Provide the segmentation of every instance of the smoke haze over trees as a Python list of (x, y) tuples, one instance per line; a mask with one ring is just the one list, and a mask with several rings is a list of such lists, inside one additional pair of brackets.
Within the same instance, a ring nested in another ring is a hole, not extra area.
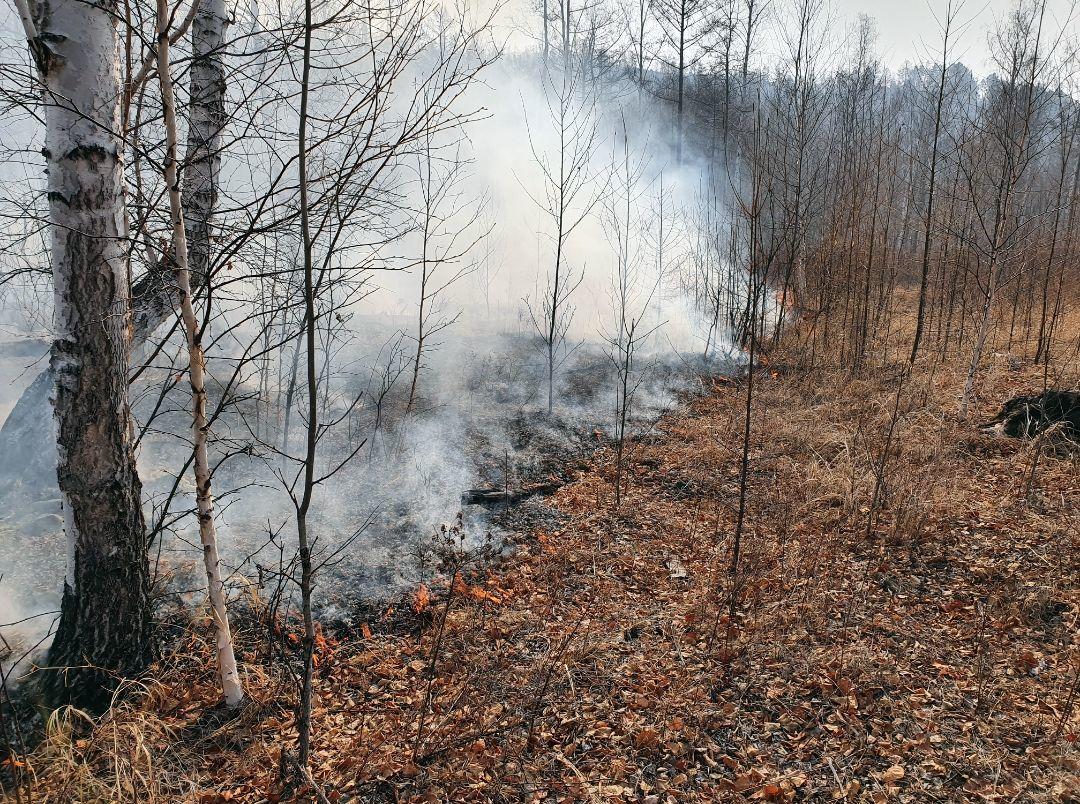
[[(996, 359), (1008, 355), (1047, 388), (1075, 386), (1080, 345), (1075, 328), (1080, 257), (1080, 95), (1075, 17), (1065, 3), (1019, 0), (994, 14), (957, 0), (932, 4), (935, 21), (898, 65), (868, 4), (851, 17), (825, 0), (619, 0), (460, 4), (433, 0), (305, 0), (283, 5), (196, 0), (136, 3), (15, 0), (0, 10), (0, 370), (6, 389), (0, 401), (0, 625), (6, 713), (20, 694), (101, 714), (161, 655), (170, 655), (208, 605), (217, 680), (228, 712), (253, 707), (242, 679), (273, 676), (290, 689), (297, 743), (279, 755), (287, 790), (323, 796), (312, 762), (328, 630), (370, 635), (371, 612), (404, 594), (435, 644), (420, 659), (427, 683), (411, 759), (431, 729), (442, 640), (454, 599), (491, 603), (472, 575), (516, 556), (522, 533), (555, 531), (566, 516), (543, 500), (603, 465), (595, 508), (616, 523), (633, 517), (641, 451), (660, 438), (662, 417), (731, 383), (731, 498), (713, 505), (714, 541), (724, 546), (707, 583), (713, 636), (747, 618), (752, 573), (759, 571), (756, 461), (775, 454), (755, 443), (760, 394), (789, 374), (811, 382), (829, 372), (882, 385), (880, 443), (858, 431), (844, 452), (865, 463), (864, 480), (849, 479), (851, 527), (869, 540), (896, 511), (907, 397), (951, 394), (947, 420), (960, 429), (1000, 402)], [(522, 717), (526, 754), (538, 739), (548, 670), (534, 711)], [(234, 647), (232, 618), (267, 636), (266, 647)], [(25, 753), (17, 714), (3, 721), (9, 756)], [(1026, 500), (1036, 479), (1042, 439), (1030, 464)]]

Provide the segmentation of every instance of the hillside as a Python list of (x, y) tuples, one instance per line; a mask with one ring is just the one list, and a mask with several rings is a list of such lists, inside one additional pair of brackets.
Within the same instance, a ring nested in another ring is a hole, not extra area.
[[(981, 435), (973, 424), (991, 417), (1004, 398), (1043, 386), (1042, 369), (1012, 354), (995, 353), (984, 369), (971, 421), (958, 421), (955, 404), (964, 379), (952, 362), (925, 355), (907, 378), (898, 348), (877, 353), (860, 374), (808, 365), (795, 334), (756, 369), (745, 516), (732, 619), (731, 535), (737, 518), (746, 378), (713, 378), (631, 446), (628, 484), (619, 510), (612, 509), (611, 456), (603, 450), (550, 500), (552, 526), (516, 534), (517, 551), (492, 566), (450, 549), (461, 574), (449, 592), (445, 579), (376, 612), (351, 632), (319, 634), (310, 786), (284, 787), (294, 752), (293, 686), (280, 662), (267, 660), (267, 644), (288, 653), (296, 639), (268, 636), (264, 608), (253, 602), (236, 636), (252, 702), (233, 719), (212, 710), (219, 696), (208, 627), (196, 628), (120, 705), (90, 729), (72, 714), (25, 760), (26, 788), (8, 800), (66, 801), (434, 801), (1075, 801), (1080, 785), (1077, 624), (1080, 612), (1080, 483), (1075, 454), (1036, 450), (1031, 443)], [(898, 413), (873, 522), (869, 510), (894, 407)]]

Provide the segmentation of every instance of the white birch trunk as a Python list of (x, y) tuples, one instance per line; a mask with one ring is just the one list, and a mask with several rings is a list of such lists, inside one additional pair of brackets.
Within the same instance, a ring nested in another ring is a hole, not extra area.
[(110, 0), (46, 0), (33, 6), (20, 0), (18, 8), (45, 90), (46, 148), (54, 303), (54, 341), (51, 352), (58, 479), (68, 544), (68, 568), (57, 631), (47, 659), (51, 669), (43, 674), (42, 687), (51, 704), (71, 703), (98, 712), (108, 707), (118, 678), (142, 671), (154, 655), (144, 519), (132, 445), (127, 389), (127, 368), (130, 345), (129, 280), (124, 239), (123, 142), (120, 133), (121, 83), (116, 5)]
[[(190, 70), (190, 117), (183, 191), (192, 289), (197, 292), (209, 271), (210, 229), (216, 201), (221, 144), (221, 131), (225, 121), (225, 81), (223, 45), (228, 16), (224, 0), (201, 0), (192, 24), (193, 58)], [(50, 368), (46, 370), (27, 388), (0, 427), (0, 453), (8, 456), (21, 468), (17, 476), (0, 476), (0, 506), (16, 505), (20, 501), (56, 496), (51, 479), (57, 463), (47, 397), (55, 382)], [(135, 281), (131, 294), (133, 345), (140, 346), (177, 307), (179, 295), (167, 262)], [(34, 17), (27, 0), (13, 0), (39, 67), (45, 73), (50, 50), (38, 35)]]
[[(244, 693), (237, 669), (227, 612), (218, 551), (207, 444), (208, 428), (204, 374), (205, 362), (199, 325), (193, 306), (184, 213), (181, 202), (177, 164), (177, 127), (175, 101), (169, 62), (168, 0), (157, 0), (158, 52), (157, 63), (166, 132), (165, 180), (167, 185), (173, 233), (173, 252), (176, 260), (181, 313), (189, 351), (189, 380), (192, 393), (194, 461), (199, 528), (208, 585), (208, 595), (216, 632), (217, 657), (220, 677), (226, 704), (233, 708), (243, 701)], [(198, 224), (208, 227), (209, 207)]]
[(224, 0), (198, 0), (199, 8), (192, 25), (193, 58), (190, 70), (189, 123), (185, 164), (182, 205), (184, 212), (191, 285), (197, 290), (207, 281), (210, 268), (210, 233), (217, 196), (222, 130), (225, 124), (225, 82), (224, 45), (228, 14)]

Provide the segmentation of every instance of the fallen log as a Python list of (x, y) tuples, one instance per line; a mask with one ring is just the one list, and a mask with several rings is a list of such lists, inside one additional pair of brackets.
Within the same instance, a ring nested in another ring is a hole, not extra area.
[(491, 506), (504, 505), (508, 506), (517, 504), (532, 496), (552, 494), (564, 484), (560, 481), (548, 481), (528, 485), (513, 489), (502, 489), (484, 488), (470, 489), (462, 492), (461, 499), (462, 505), (476, 505)]

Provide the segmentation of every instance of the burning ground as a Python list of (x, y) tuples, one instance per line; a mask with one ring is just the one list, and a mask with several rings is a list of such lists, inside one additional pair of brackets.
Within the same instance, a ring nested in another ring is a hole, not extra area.
[[(1026, 443), (985, 437), (953, 414), (962, 377), (928, 359), (904, 382), (900, 366), (886, 363), (865, 376), (797, 366), (800, 354), (789, 347), (760, 368), (752, 422), (747, 523), (733, 619), (729, 618), (731, 537), (738, 501), (744, 380), (711, 379), (707, 394), (664, 416), (632, 448), (624, 505), (612, 510), (612, 458), (604, 448), (569, 464), (549, 515), (506, 530), (517, 549), (494, 558), (466, 548), (457, 524), (433, 536), (431, 573), (426, 581), (349, 629), (324, 629), (319, 641), (311, 787), (285, 789), (280, 775), (295, 738), (289, 665), (296, 660), (294, 621), (253, 594), (237, 631), (252, 702), (238, 717), (226, 721), (212, 709), (218, 697), (208, 628), (185, 630), (172, 650), (126, 701), (92, 729), (70, 714), (32, 754), (12, 758), (36, 801), (273, 801), (287, 799), (345, 801), (709, 801), (728, 800), (1073, 801), (1080, 784), (1077, 629), (1080, 602), (1077, 459)], [(977, 417), (989, 418), (1000, 399), (1042, 383), (1039, 369), (1001, 354), (984, 374)], [(886, 465), (883, 504), (867, 533), (868, 506), (899, 383), (898, 430)]]

